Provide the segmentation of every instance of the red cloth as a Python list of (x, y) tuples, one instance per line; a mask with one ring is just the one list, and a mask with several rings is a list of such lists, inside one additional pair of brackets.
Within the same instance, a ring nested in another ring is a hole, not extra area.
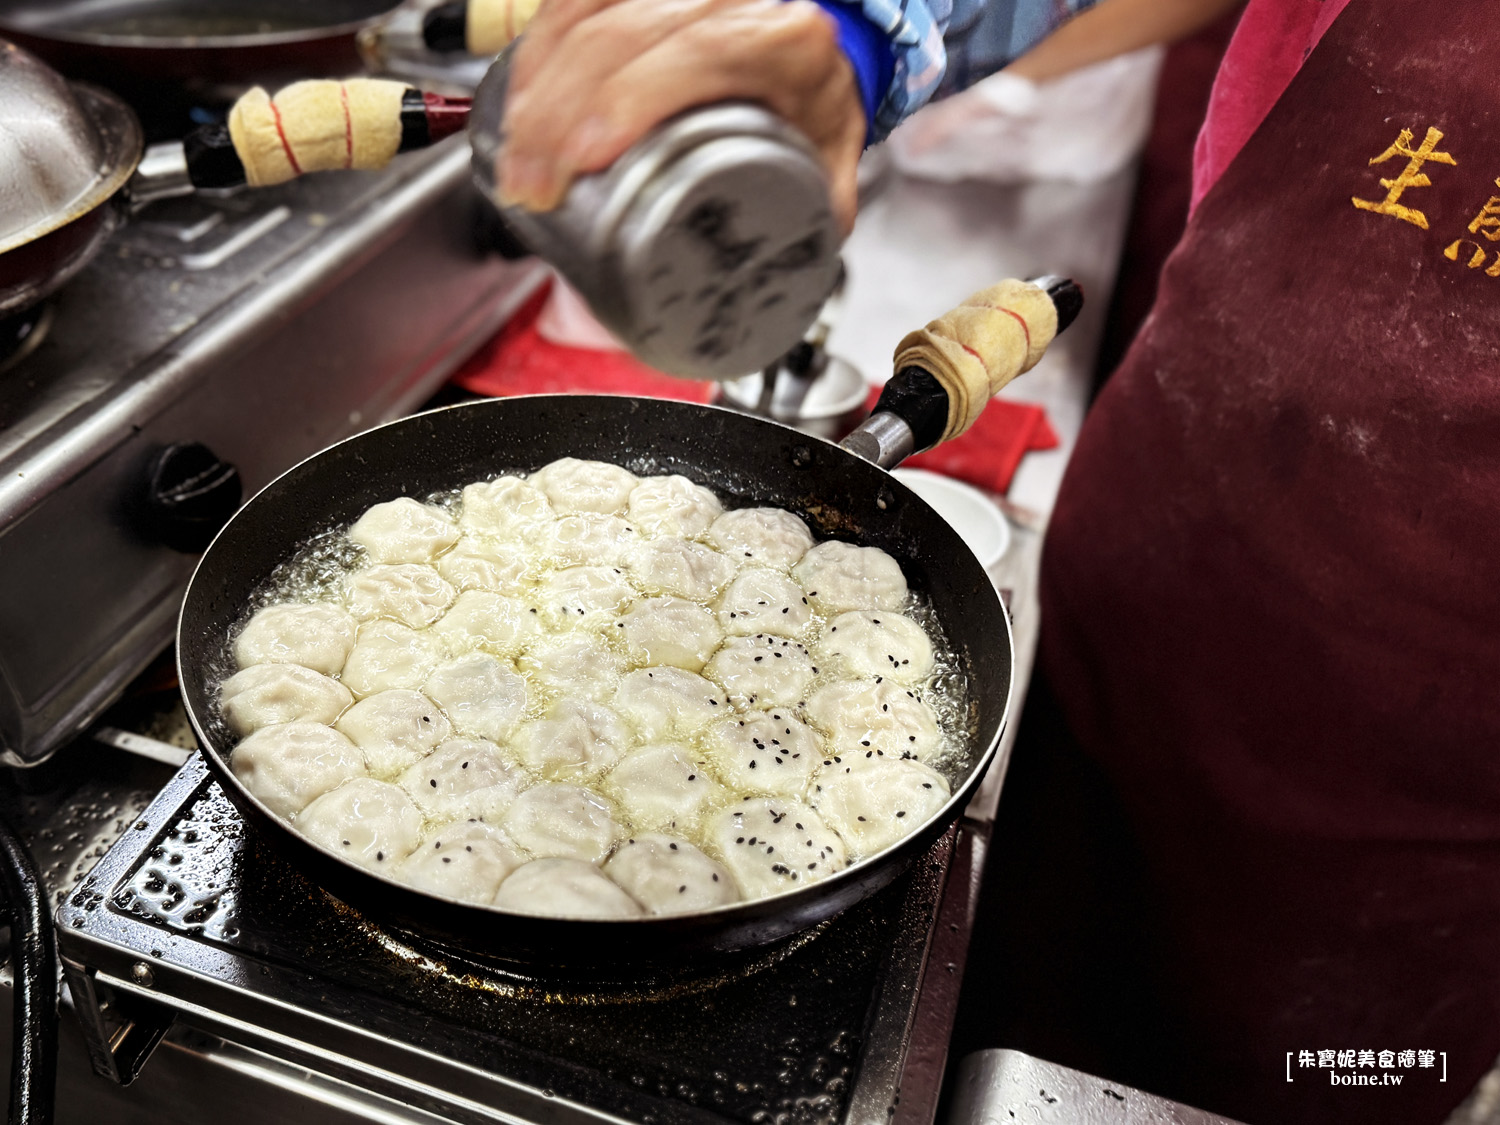
[(546, 286), (518, 310), (517, 314), (461, 367), (451, 381), (466, 390), (490, 397), (547, 393), (584, 393), (623, 394), (706, 403), (712, 396), (714, 384), (670, 376), (643, 365), (626, 352), (572, 348), (552, 343), (540, 335), (535, 324), (550, 290)]
[(1209, 109), (1194, 150), (1194, 181), (1191, 205), (1194, 209), (1266, 117), (1311, 52), (1350, 0), (1249, 0), (1224, 57), (1210, 97)]
[[(1041, 659), (1078, 741), (1105, 772), (1144, 858), (1139, 871), (1154, 900), (1127, 904), (1158, 968), (1179, 1050), (1158, 1060), (1161, 1091), (1250, 1122), (1437, 1125), (1500, 1053), (1500, 309), (1486, 209), (1499, 209), (1500, 72), (1489, 63), (1500, 38), (1487, 0), (1358, 0), (1334, 23), (1263, 123), (1199, 206), (1164, 272), (1154, 313), (1085, 423), (1047, 532), (1042, 582)], [(1334, 1086), (1327, 1071), (1298, 1067), (1302, 1050), (1445, 1051), (1447, 1083), (1434, 1070), (1408, 1069), (1400, 1086)], [(1425, 144), (1439, 154), (1415, 170), (1407, 153)], [(1393, 211), (1381, 180), (1409, 184)]]
[[(971, 428), (958, 438), (908, 459), (903, 465), (951, 476), (996, 493), (1004, 494), (1008, 489), (1022, 457), (1028, 452), (1054, 449), (1061, 443), (1043, 408), (996, 397), (989, 403)], [(869, 405), (872, 409), (881, 392), (879, 387), (872, 389)]]
[[(713, 397), (714, 384), (676, 378), (642, 365), (627, 353), (563, 347), (543, 339), (535, 326), (548, 293), (545, 289), (529, 300), (515, 316), (461, 368), (452, 381), (467, 391), (493, 397), (541, 393), (606, 393), (707, 402)], [(1054, 448), (1060, 443), (1041, 408), (1000, 399), (993, 400), (972, 428), (959, 439), (908, 460), (908, 465), (951, 475), (998, 493), (1005, 492), (1024, 453)], [(871, 391), (871, 405), (879, 396), (879, 387)]]

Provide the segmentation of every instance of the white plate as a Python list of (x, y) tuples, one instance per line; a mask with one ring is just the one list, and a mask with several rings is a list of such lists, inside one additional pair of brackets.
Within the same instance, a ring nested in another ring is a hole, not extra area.
[(1003, 514), (995, 504), (976, 488), (949, 477), (918, 469), (897, 468), (893, 474), (937, 511), (958, 533), (987, 570), (1004, 556), (1010, 545), (1011, 531)]

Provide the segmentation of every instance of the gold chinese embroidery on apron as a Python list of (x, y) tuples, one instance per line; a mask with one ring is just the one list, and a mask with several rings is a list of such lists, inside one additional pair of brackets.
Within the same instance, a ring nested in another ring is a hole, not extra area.
[[(1371, 166), (1402, 156), (1407, 157), (1407, 165), (1395, 178), (1381, 178), (1378, 183), (1388, 191), (1385, 198), (1378, 201), (1352, 197), (1354, 208), (1399, 219), (1425, 230), (1430, 229), (1428, 218), (1422, 210), (1400, 203), (1407, 189), (1432, 186), (1431, 178), (1421, 169), (1428, 163), (1458, 166), (1455, 156), (1437, 149), (1444, 135), (1440, 130), (1428, 126), (1422, 143), (1414, 149), (1410, 146), (1414, 136), (1412, 129), (1402, 129), (1393, 145), (1368, 162)], [(1468, 232), (1492, 242), (1500, 241), (1500, 195), (1494, 195), (1486, 201), (1468, 225)], [(1466, 268), (1479, 270), (1489, 258), (1489, 250), (1473, 239), (1458, 236), (1440, 252), (1449, 261), (1457, 262), (1467, 252)], [(1483, 271), (1487, 277), (1500, 278), (1500, 250), (1496, 250), (1494, 261)], [(1500, 177), (1494, 183), (1500, 187)]]

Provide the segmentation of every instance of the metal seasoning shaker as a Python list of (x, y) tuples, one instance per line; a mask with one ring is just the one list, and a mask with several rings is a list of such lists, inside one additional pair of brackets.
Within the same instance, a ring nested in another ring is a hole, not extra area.
[[(555, 211), (540, 213), (501, 206), (503, 220), (528, 247), (551, 264), (585, 297), (597, 318), (645, 364), (688, 378), (729, 379), (767, 368), (797, 344), (838, 282), (840, 237), (822, 168), (809, 142), (796, 130), (758, 105), (735, 102), (688, 111), (647, 134), (604, 172), (578, 178)], [(481, 190), (496, 203), (496, 162), (504, 143), (502, 130), (510, 50), (501, 55), (476, 92), (469, 126), (475, 178)]]

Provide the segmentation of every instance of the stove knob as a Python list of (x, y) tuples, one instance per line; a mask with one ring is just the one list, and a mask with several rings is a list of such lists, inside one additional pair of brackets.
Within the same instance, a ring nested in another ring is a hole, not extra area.
[(157, 538), (174, 549), (189, 553), (201, 553), (238, 508), (242, 497), (242, 483), (237, 467), (220, 459), (205, 445), (198, 443), (176, 443), (160, 451), (152, 460), (148, 471), (147, 500), (148, 519)]

